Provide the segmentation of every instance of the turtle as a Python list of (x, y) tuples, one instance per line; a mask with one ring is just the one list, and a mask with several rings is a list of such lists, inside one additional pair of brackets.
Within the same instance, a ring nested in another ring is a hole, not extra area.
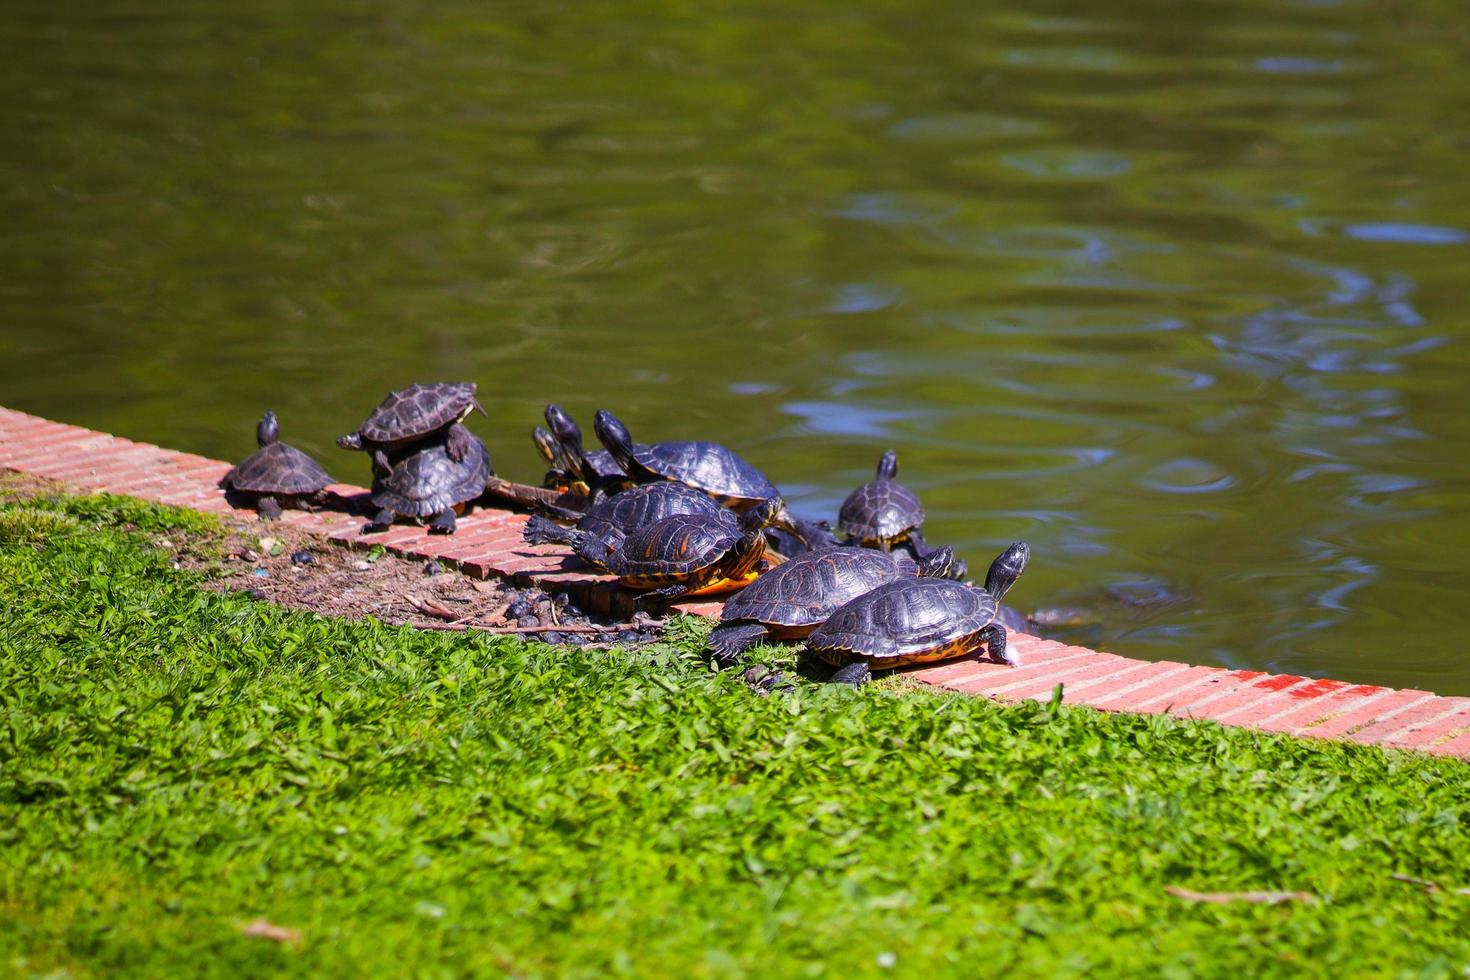
[(602, 499), (592, 505), (575, 527), (566, 527), (542, 517), (531, 517), (523, 531), (523, 539), (529, 544), (557, 543), (570, 546), (585, 561), (597, 568), (606, 568), (607, 556), (619, 547), (628, 533), (667, 517), (682, 515), (706, 515), (723, 521), (734, 529), (740, 521), (733, 512), (723, 507), (706, 494), (681, 484), (664, 482), (634, 488)]
[(278, 440), (279, 425), (275, 412), (266, 411), (257, 426), (258, 450), (229, 470), (219, 483), (224, 489), (235, 491), (252, 499), (261, 519), (272, 520), (281, 517), (283, 504), (320, 503), (323, 490), (334, 481), (315, 460), (304, 452)]
[(999, 603), (1023, 571), (1030, 556), (1026, 543), (1017, 541), (991, 563), (983, 589), (945, 578), (906, 578), (884, 584), (852, 600), (831, 614), (826, 623), (807, 636), (807, 648), (822, 659), (840, 666), (830, 679), (834, 682), (858, 685), (868, 681), (871, 667), (886, 668), (963, 656), (984, 646), (992, 660), (1017, 665), (1019, 660), (1007, 648), (1005, 627), (995, 620)]
[(873, 480), (852, 491), (845, 499), (839, 511), (839, 530), (850, 543), (887, 550), (898, 544), (909, 543), (916, 555), (921, 557), (929, 551), (921, 536), (925, 515), (918, 497), (908, 488), (896, 481), (898, 462), (896, 451), (889, 449), (882, 454)]
[(451, 461), (462, 462), (469, 454), (473, 436), (461, 423), (473, 410), (486, 414), (475, 397), (477, 386), (474, 382), (417, 384), (391, 392), (356, 430), (335, 440), (342, 449), (367, 451), (372, 455), (375, 475), (385, 474), (392, 466), (387, 454), (390, 450), (404, 448), (441, 430), (446, 430), (445, 447)]
[(643, 590), (651, 597), (669, 602), (721, 580), (739, 580), (754, 571), (766, 552), (763, 529), (784, 506), (779, 497), (767, 499), (739, 516), (738, 524), (713, 515), (673, 515), (626, 534), (619, 548), (608, 556), (604, 566), (627, 587)]
[(402, 454), (390, 461), (389, 473), (375, 477), (370, 500), (379, 508), (371, 526), (386, 528), (398, 515), (427, 522), (431, 532), (449, 534), (454, 532), (456, 509), (482, 495), (493, 472), (489, 454), (481, 440), (469, 433), (469, 446), (462, 461), (453, 459), (445, 442), (441, 440)]
[(545, 419), (560, 446), (568, 469), (591, 494), (599, 490), (608, 494), (634, 485), (627, 473), (608, 450), (585, 451), (580, 426), (559, 406), (553, 403), (546, 406)]
[(721, 668), (729, 665), (742, 650), (765, 639), (799, 639), (807, 636), (841, 606), (883, 584), (920, 575), (939, 576), (950, 574), (955, 555), (950, 548), (939, 548), (918, 564), (903, 552), (891, 553), (856, 547), (838, 547), (803, 553), (771, 569), (725, 603), (720, 621), (707, 640), (712, 659)]
[[(721, 503), (737, 511), (749, 510), (769, 500), (779, 500), (780, 494), (775, 485), (748, 462), (722, 444), (700, 441), (683, 441), (652, 444), (634, 444), (625, 425), (608, 411), (600, 409), (595, 418), (595, 430), (599, 439), (635, 483), (646, 483), (667, 480), (682, 483), (709, 494)], [(773, 522), (792, 530), (792, 521), (783, 508)]]

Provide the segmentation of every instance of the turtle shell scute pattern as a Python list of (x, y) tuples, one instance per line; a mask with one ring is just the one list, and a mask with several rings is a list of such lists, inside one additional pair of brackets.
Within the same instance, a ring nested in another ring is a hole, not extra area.
[(940, 659), (965, 653), (969, 648), (965, 642), (993, 621), (997, 607), (994, 597), (984, 590), (946, 579), (915, 577), (885, 584), (839, 608), (807, 641), (812, 651), (829, 659), (846, 654), (892, 666)]
[(852, 539), (863, 541), (897, 541), (914, 529), (922, 527), (925, 516), (918, 497), (908, 488), (894, 480), (876, 479), (856, 489), (844, 500), (839, 513), (839, 529)]
[(715, 517), (696, 515), (673, 515), (627, 534), (619, 550), (608, 559), (607, 568), (624, 579), (656, 576), (676, 579), (690, 576), (718, 562), (742, 536), (738, 525)]
[(333, 482), (324, 469), (309, 455), (285, 443), (275, 442), (260, 449), (239, 463), (224, 478), (225, 485), (239, 491), (251, 493), (289, 495), (309, 495), (318, 492)]
[(634, 446), (634, 458), (641, 466), (661, 477), (689, 485), (717, 497), (733, 501), (750, 501), (770, 499), (780, 495), (778, 489), (756, 468), (733, 451), (720, 444), (701, 441), (682, 441)]
[(805, 553), (772, 568), (726, 603), (721, 618), (723, 622), (752, 621), (773, 625), (798, 627), (820, 624), (846, 603), (886, 583), (917, 575), (917, 566), (908, 556), (860, 548), (845, 547)]
[(481, 496), (492, 473), (489, 452), (478, 437), (472, 439), (470, 451), (462, 462), (453, 461), (442, 444), (436, 444), (406, 455), (394, 463), (390, 474), (374, 481), (371, 499), (375, 505), (409, 517), (428, 517)]
[(463, 418), (474, 408), (477, 386), (474, 382), (454, 383), (445, 382), (426, 385), (415, 384), (389, 394), (359, 427), (359, 434), (365, 440), (389, 446), (420, 438)]

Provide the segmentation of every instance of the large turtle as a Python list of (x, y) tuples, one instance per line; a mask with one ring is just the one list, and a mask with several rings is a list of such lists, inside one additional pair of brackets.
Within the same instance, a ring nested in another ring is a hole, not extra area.
[(453, 460), (445, 443), (437, 442), (409, 452), (391, 461), (388, 474), (375, 476), (371, 496), (372, 503), (379, 508), (371, 526), (386, 528), (400, 515), (427, 523), (431, 532), (448, 534), (454, 532), (456, 525), (456, 510), (484, 494), (487, 481), (492, 475), (490, 456), (482, 441), (470, 434), (468, 448), (462, 460)]
[(881, 585), (918, 575), (942, 577), (951, 573), (955, 556), (950, 548), (939, 548), (917, 565), (907, 554), (852, 547), (838, 547), (799, 555), (770, 570), (725, 603), (720, 623), (711, 633), (707, 641), (714, 662), (721, 667), (728, 666), (745, 648), (767, 639), (798, 639), (808, 636), (841, 606)]
[(324, 488), (333, 483), (332, 479), (316, 461), (305, 453), (278, 440), (279, 427), (276, 413), (267, 410), (257, 427), (258, 450), (233, 467), (222, 479), (220, 484), (224, 489), (237, 492), (252, 500), (261, 518), (268, 520), (280, 518), (283, 505), (299, 505), (320, 502)]
[(355, 431), (339, 437), (336, 444), (345, 449), (368, 451), (372, 456), (375, 476), (386, 473), (392, 466), (387, 454), (391, 450), (403, 448), (443, 430), (446, 434), (445, 449), (452, 461), (461, 462), (469, 455), (473, 436), (461, 423), (473, 410), (486, 414), (475, 398), (477, 386), (472, 382), (416, 384), (390, 393)]
[(706, 494), (681, 484), (664, 482), (632, 488), (594, 503), (574, 527), (566, 527), (542, 517), (531, 517), (523, 531), (523, 539), (529, 544), (557, 543), (570, 546), (585, 561), (597, 568), (606, 568), (607, 557), (619, 548), (628, 533), (668, 517), (682, 515), (698, 515), (714, 517), (734, 528), (740, 523), (733, 511), (723, 507)]
[[(634, 445), (626, 426), (609, 412), (600, 409), (595, 418), (595, 430), (599, 439), (634, 482), (645, 483), (666, 480), (682, 483), (709, 494), (722, 503), (738, 511), (744, 511), (780, 496), (778, 489), (752, 465), (722, 444), (700, 441), (683, 441)], [(791, 522), (783, 507), (776, 516), (775, 523), (790, 528)]]
[(669, 602), (721, 580), (738, 581), (753, 572), (765, 553), (766, 544), (763, 529), (783, 506), (779, 498), (771, 498), (740, 515), (738, 525), (712, 515), (674, 515), (626, 534), (620, 547), (606, 558), (605, 567), (626, 586), (647, 591), (648, 595)]
[(608, 450), (585, 451), (581, 429), (568, 413), (554, 403), (546, 405), (545, 418), (552, 434), (560, 445), (567, 469), (590, 494), (600, 490), (606, 493), (613, 493), (634, 485), (627, 473)]
[(881, 585), (841, 607), (807, 638), (808, 649), (830, 663), (841, 665), (830, 680), (855, 685), (868, 681), (872, 667), (881, 669), (964, 656), (985, 646), (992, 660), (1017, 665), (1015, 655), (1007, 651), (1006, 630), (995, 618), (999, 603), (1024, 569), (1030, 554), (1025, 542), (1017, 542), (1000, 554), (990, 566), (984, 589), (941, 578), (907, 578)]

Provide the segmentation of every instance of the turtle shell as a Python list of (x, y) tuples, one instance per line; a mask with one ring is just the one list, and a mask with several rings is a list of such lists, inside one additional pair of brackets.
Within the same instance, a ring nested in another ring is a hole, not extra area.
[(810, 650), (829, 661), (842, 662), (852, 657), (878, 662), (885, 667), (941, 659), (967, 652), (966, 641), (992, 622), (998, 609), (994, 598), (985, 590), (947, 579), (915, 577), (884, 584), (840, 607), (807, 639)]
[(885, 583), (915, 577), (918, 567), (907, 555), (850, 547), (839, 547), (802, 554), (770, 569), (726, 603), (721, 618), (722, 622), (749, 621), (788, 627), (812, 626), (824, 622), (843, 605)]
[(609, 527), (624, 534), (668, 517), (682, 515), (700, 515), (713, 517), (735, 527), (738, 523), (736, 516), (704, 493), (679, 483), (664, 482), (636, 487), (603, 499), (592, 506), (579, 522), (577, 527), (597, 533)]
[(779, 490), (760, 471), (729, 448), (716, 443), (701, 441), (677, 441), (634, 446), (634, 461), (657, 477), (682, 483), (703, 491), (720, 500), (731, 504), (754, 503), (779, 496)]
[(241, 492), (277, 495), (308, 495), (316, 493), (332, 483), (332, 479), (314, 459), (292, 446), (279, 442), (272, 442), (243, 460), (226, 474), (223, 483)]
[(449, 457), (444, 445), (437, 443), (411, 453), (395, 461), (389, 475), (374, 480), (371, 499), (376, 506), (410, 517), (428, 517), (481, 496), (492, 473), (489, 454), (483, 442), (472, 436), (471, 449), (462, 462), (456, 462)]
[(605, 450), (593, 450), (585, 453), (585, 461), (591, 468), (595, 476), (603, 480), (626, 480), (627, 474), (611, 453)]
[(414, 384), (389, 394), (359, 427), (358, 432), (362, 439), (386, 447), (403, 444), (423, 437), (464, 418), (479, 405), (475, 399), (477, 387), (473, 382), (457, 383)]
[(664, 518), (627, 534), (620, 548), (609, 557), (606, 563), (608, 570), (625, 579), (658, 579), (676, 581), (693, 577), (697, 572), (718, 562), (742, 537), (742, 531), (736, 523), (711, 515), (681, 514)]
[(839, 512), (839, 528), (851, 541), (882, 543), (894, 543), (901, 540), (916, 528), (921, 528), (926, 518), (918, 497), (910, 490), (895, 480), (880, 478), (869, 482), (853, 491), (844, 501)]

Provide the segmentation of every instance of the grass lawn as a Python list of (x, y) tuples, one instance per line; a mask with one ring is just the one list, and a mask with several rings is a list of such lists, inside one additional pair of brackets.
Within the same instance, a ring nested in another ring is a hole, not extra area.
[[(595, 651), (321, 618), (202, 589), (154, 541), (210, 533), (205, 519), (110, 498), (10, 497), (0, 509), (0, 975), (137, 976), (276, 974), (807, 976), (895, 975), (1460, 976), (1470, 961), (1469, 847), (1470, 767), (1458, 762), (1227, 730), (1215, 725), (1030, 704), (1016, 708), (881, 683), (856, 691), (800, 682), (794, 693), (758, 698), (734, 674), (710, 675), (697, 651), (704, 625), (691, 622), (655, 649)], [(1166, 894), (1168, 885), (1203, 891), (1302, 890), (1315, 902), (1202, 904)], [(283, 930), (275, 940), (246, 934), (261, 918)], [(1395, 872), (1442, 883), (1438, 892), (1393, 879)]]

